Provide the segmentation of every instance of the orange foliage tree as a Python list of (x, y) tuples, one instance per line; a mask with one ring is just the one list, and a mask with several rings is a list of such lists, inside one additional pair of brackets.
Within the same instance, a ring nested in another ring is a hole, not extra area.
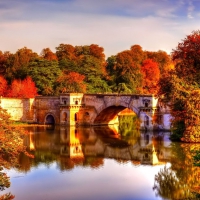
[(143, 76), (143, 93), (148, 94), (155, 94), (157, 92), (158, 88), (158, 83), (160, 76), (160, 71), (157, 63), (153, 61), (150, 59), (145, 59), (142, 64), (141, 69)]
[(11, 85), (7, 95), (9, 97), (13, 97), (30, 98), (34, 98), (37, 94), (37, 89), (35, 85), (35, 84), (30, 77), (25, 78), (27, 79), (21, 80), (14, 80)]
[(41, 53), (41, 55), (40, 53), (41, 57), (45, 59), (50, 61), (54, 60), (58, 60), (58, 59), (55, 53), (54, 53), (48, 48), (44, 48)]
[(8, 88), (7, 83), (7, 82), (5, 78), (2, 76), (0, 76), (0, 96), (4, 96), (7, 90), (7, 86)]
[(58, 86), (56, 87), (57, 89), (56, 93), (57, 91), (58, 95), (59, 93), (76, 92), (85, 92), (86, 90), (86, 86), (84, 82), (83, 81), (85, 77), (85, 76), (80, 74), (76, 72), (67, 72), (63, 73), (58, 77), (57, 82)]

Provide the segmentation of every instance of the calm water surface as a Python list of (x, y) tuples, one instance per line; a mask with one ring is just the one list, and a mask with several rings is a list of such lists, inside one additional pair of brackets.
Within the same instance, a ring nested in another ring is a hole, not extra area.
[(191, 187), (194, 186), (198, 177), (198, 170), (193, 167), (190, 154), (187, 152), (193, 147), (181, 144), (171, 143), (169, 139), (170, 133), (166, 132), (155, 133), (151, 132), (143, 133), (135, 130), (131, 131), (119, 131), (118, 127), (90, 127), (86, 128), (64, 127), (55, 127), (51, 129), (43, 127), (28, 127), (29, 134), (24, 140), (30, 151), (34, 155), (34, 159), (21, 155), (19, 159), (21, 168), (17, 169), (6, 170), (11, 180), (11, 187), (1, 192), (2, 194), (10, 192), (14, 195), (16, 200), (101, 200), (145, 200), (176, 199), (197, 198), (191, 191)]

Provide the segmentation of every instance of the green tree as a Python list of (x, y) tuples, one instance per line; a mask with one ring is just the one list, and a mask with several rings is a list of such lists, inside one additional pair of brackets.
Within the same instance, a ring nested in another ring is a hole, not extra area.
[(15, 78), (15, 73), (13, 73), (14, 56), (15, 55), (9, 52), (4, 52), (3, 56), (2, 54), (3, 57), (1, 61), (1, 62), (0, 66), (1, 70), (0, 69), (1, 73), (8, 82), (9, 85)]
[(56, 82), (57, 79), (61, 73), (61, 71), (60, 69), (57, 61), (52, 61), (41, 59), (36, 59), (29, 63), (29, 68), (28, 75), (31, 76), (36, 85), (36, 86), (38, 89), (38, 93), (42, 95), (54, 95), (55, 92)]
[(122, 85), (122, 84), (132, 92), (130, 93), (139, 93), (141, 92), (142, 80), (141, 66), (142, 62), (145, 58), (145, 56), (143, 52), (141, 47), (138, 45), (133, 45), (130, 50), (127, 50), (119, 53), (115, 56), (109, 57), (107, 60), (107, 65), (106, 69), (109, 76), (109, 83), (111, 83), (114, 92), (117, 92)]
[(70, 45), (64, 44), (59, 44), (61, 45), (55, 49), (57, 49), (56, 53), (59, 60), (59, 64), (60, 68), (62, 71), (66, 70), (69, 72), (75, 72), (85, 76), (84, 82), (87, 84), (86, 92), (91, 93), (107, 92), (110, 91), (110, 90), (107, 83), (105, 65), (105, 60), (104, 49), (95, 44), (80, 46), (76, 46), (74, 47)]
[(27, 77), (28, 73), (29, 62), (30, 62), (34, 59), (38, 57), (37, 53), (33, 52), (32, 50), (27, 48), (28, 47), (26, 47), (19, 49), (13, 56), (13, 62), (10, 69), (13, 75), (12, 80), (9, 81), (13, 81), (15, 79), (25, 79)]

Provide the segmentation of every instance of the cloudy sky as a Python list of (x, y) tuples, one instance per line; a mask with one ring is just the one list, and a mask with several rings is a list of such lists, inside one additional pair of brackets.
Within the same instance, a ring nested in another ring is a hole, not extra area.
[(49, 47), (54, 53), (56, 48), (59, 44), (84, 45), (97, 44), (104, 48), (106, 56), (114, 55), (124, 50), (128, 49), (135, 44), (139, 44), (145, 50), (154, 51), (163, 50), (169, 53), (177, 46), (177, 44), (194, 30), (200, 29), (200, 0), (0, 0), (0, 50), (15, 52), (19, 49), (25, 47), (29, 48), (38, 53), (44, 48)]

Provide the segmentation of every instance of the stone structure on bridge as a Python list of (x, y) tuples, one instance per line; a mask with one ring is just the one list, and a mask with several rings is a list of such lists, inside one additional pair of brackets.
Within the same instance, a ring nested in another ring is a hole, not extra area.
[(130, 110), (137, 115), (141, 122), (141, 129), (149, 130), (156, 129), (170, 130), (170, 114), (169, 109), (165, 106), (160, 104), (159, 100), (152, 95), (140, 95), (106, 94), (94, 94), (72, 93), (68, 93), (57, 96), (38, 96), (33, 99), (22, 99), (4, 98), (0, 98), (0, 107), (7, 109), (13, 120), (33, 123), (46, 124), (75, 125), (97, 125), (114, 124), (118, 122), (118, 116), (126, 110), (127, 110), (130, 115)]

